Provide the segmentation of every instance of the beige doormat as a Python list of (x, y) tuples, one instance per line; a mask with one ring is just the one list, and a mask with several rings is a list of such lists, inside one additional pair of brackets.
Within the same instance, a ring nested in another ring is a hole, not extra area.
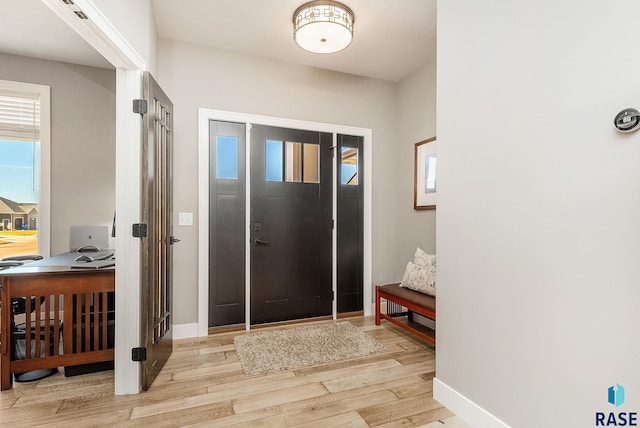
[(349, 321), (294, 327), (239, 335), (234, 337), (235, 348), (242, 365), (243, 371), (246, 375), (256, 375), (316, 365), (361, 357), (377, 353), (386, 352), (386, 348), (376, 340), (352, 325)]

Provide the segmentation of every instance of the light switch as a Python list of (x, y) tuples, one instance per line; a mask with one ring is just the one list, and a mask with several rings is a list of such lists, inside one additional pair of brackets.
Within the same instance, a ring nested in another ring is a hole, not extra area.
[(178, 225), (181, 226), (192, 226), (193, 224), (193, 213), (189, 212), (179, 212)]

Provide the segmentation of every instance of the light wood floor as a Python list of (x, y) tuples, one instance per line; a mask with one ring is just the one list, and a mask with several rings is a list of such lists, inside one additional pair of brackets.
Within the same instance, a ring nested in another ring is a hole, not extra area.
[(432, 398), (432, 380), (435, 374), (435, 349), (387, 322), (376, 328), (371, 316), (346, 319), (386, 346), (389, 352), (359, 359), (267, 375), (249, 377), (244, 375), (233, 345), (233, 337), (239, 333), (224, 333), (202, 338), (175, 341), (174, 353), (149, 391), (138, 395), (114, 396), (113, 372), (109, 371), (67, 378), (61, 373), (33, 383), (14, 383), (13, 390), (0, 392), (0, 427), (83, 427), (96, 426), (138, 427), (142, 426), (165, 427), (189, 426), (212, 427), (222, 426), (263, 427), (303, 426), (314, 427), (421, 426), (436, 421), (444, 421), (428, 426), (461, 426), (449, 411)]

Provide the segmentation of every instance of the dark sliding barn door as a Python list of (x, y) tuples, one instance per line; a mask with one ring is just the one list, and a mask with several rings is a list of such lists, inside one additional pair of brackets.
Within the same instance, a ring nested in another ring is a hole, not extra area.
[(255, 324), (330, 315), (332, 311), (332, 134), (295, 130), (258, 125), (253, 125), (251, 129), (251, 213), (250, 217), (251, 273), (251, 323)]

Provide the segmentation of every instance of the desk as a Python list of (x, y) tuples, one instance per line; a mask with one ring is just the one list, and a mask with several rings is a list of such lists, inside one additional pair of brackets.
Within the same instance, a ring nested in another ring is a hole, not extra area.
[[(115, 293), (115, 267), (75, 269), (73, 259), (79, 254), (69, 253), (0, 272), (0, 302), (1, 306), (0, 325), (0, 390), (10, 389), (12, 385), (12, 374), (34, 370), (114, 360), (114, 348), (109, 348), (107, 337), (108, 315), (108, 293)], [(26, 358), (19, 360), (12, 358), (15, 350), (12, 330), (13, 320), (11, 298), (26, 297), (25, 324), (27, 328), (25, 339)], [(37, 302), (44, 301), (39, 310), (30, 306), (32, 297)], [(33, 333), (29, 335), (29, 325)]]

